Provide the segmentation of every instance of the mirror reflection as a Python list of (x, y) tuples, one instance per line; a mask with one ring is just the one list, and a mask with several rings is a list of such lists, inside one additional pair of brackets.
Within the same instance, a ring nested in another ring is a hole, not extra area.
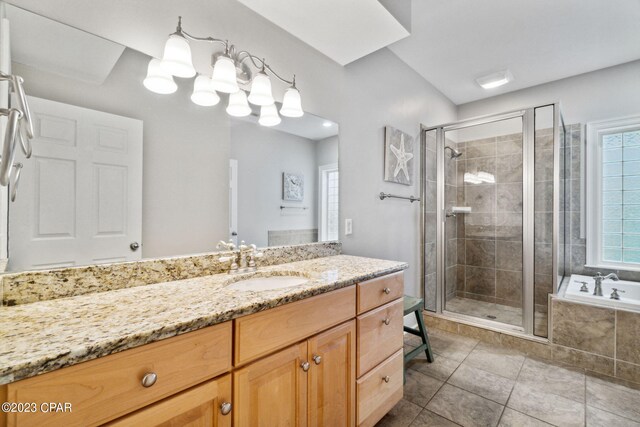
[(239, 118), (226, 114), (230, 96), (221, 92), (219, 104), (206, 107), (191, 101), (196, 79), (174, 79), (178, 89), (170, 95), (156, 94), (143, 86), (151, 57), (126, 47), (7, 4), (7, 15), (12, 24), (10, 38), (12, 73), (23, 77), (34, 121), (33, 157), (24, 163), (17, 200), (9, 205), (8, 242), (9, 256), (7, 271), (17, 271), (135, 260), (215, 251), (219, 240), (253, 243), (260, 247), (336, 240), (338, 235), (338, 130), (338, 123), (307, 113), (297, 118), (283, 117), (279, 124), (269, 127), (258, 124), (260, 111), (253, 106), (250, 116)]

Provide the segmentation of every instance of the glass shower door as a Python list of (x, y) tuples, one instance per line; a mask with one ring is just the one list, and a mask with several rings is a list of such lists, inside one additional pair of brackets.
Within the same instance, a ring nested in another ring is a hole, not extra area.
[(445, 129), (441, 142), (444, 161), (444, 274), (443, 311), (499, 322), (519, 328), (523, 326), (523, 118), (519, 116), (486, 123), (461, 125)]

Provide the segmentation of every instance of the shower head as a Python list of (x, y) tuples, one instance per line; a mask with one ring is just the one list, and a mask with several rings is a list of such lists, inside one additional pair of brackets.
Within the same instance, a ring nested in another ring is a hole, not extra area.
[(451, 151), (451, 158), (458, 158), (458, 157), (462, 156), (463, 153), (449, 146), (445, 146), (445, 150), (448, 149)]

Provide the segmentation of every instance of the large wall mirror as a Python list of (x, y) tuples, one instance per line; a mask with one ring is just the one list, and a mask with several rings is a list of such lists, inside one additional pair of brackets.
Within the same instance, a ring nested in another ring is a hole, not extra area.
[(190, 101), (195, 79), (175, 79), (179, 89), (171, 95), (154, 94), (142, 85), (150, 58), (141, 52), (10, 5), (4, 5), (6, 18), (9, 23), (11, 73), (23, 76), (34, 120), (33, 158), (21, 161), (24, 166), (16, 200), (8, 205), (8, 271), (43, 269), (212, 252), (220, 240), (253, 243), (261, 247), (338, 240), (338, 123), (307, 113), (301, 118), (282, 117), (281, 124), (269, 128), (258, 124), (257, 111), (245, 118), (234, 118), (224, 112), (229, 98), (224, 94), (216, 106), (202, 107)]

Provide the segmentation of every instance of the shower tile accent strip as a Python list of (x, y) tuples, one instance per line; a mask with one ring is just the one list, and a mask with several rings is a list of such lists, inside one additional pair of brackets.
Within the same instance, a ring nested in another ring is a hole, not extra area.
[(640, 313), (606, 307), (570, 302), (553, 296), (551, 300), (552, 339), (551, 343), (473, 326), (461, 321), (457, 321), (426, 312), (424, 316), (427, 327), (439, 329), (515, 349), (532, 356), (552, 360), (585, 369), (589, 371), (614, 377), (640, 384)]
[[(228, 268), (228, 263), (219, 262), (220, 257), (230, 255), (230, 252), (215, 252), (188, 256), (148, 259), (134, 262), (105, 264), (49, 270), (22, 272), (2, 275), (2, 306), (10, 306), (54, 299), (152, 284), (200, 277), (224, 273)], [(341, 254), (341, 242), (324, 242), (309, 244), (262, 248), (264, 256), (256, 261), (260, 267), (337, 255)]]

